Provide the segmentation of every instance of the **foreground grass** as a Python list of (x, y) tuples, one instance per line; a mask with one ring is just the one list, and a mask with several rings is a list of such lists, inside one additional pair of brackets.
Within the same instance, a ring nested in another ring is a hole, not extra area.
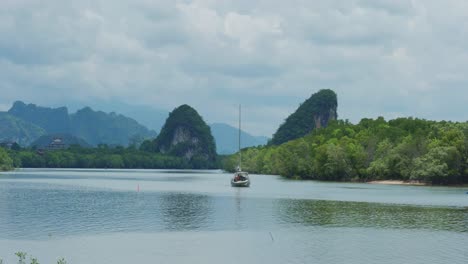
[[(18, 258), (18, 264), (27, 264), (26, 257), (27, 259), (27, 253), (25, 252), (16, 252), (15, 254)], [(29, 264), (40, 264), (37, 259), (31, 256)], [(57, 261), (57, 264), (67, 264), (67, 263), (64, 258), (62, 258)], [(0, 257), (0, 264), (4, 264), (3, 260)]]

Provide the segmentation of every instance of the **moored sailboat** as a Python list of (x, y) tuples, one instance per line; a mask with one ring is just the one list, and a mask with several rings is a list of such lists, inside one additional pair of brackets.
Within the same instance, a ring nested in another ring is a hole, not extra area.
[(239, 105), (239, 134), (238, 138), (239, 148), (238, 153), (239, 151), (239, 163), (237, 167), (236, 171), (232, 179), (231, 180), (231, 186), (236, 187), (249, 187), (250, 185), (250, 179), (248, 173), (249, 172), (242, 171), (241, 166), (242, 159), (241, 152), (241, 105)]

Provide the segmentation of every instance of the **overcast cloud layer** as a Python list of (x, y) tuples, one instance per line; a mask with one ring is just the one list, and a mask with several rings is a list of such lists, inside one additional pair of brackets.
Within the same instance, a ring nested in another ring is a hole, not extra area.
[(244, 109), (244, 126), (250, 133), (270, 136), (285, 118), (313, 93), (323, 88), (331, 88), (338, 93), (340, 118), (357, 122), (363, 117), (384, 117), (413, 116), (430, 119), (467, 120), (468, 88), (468, 2), (463, 0), (411, 0), (282, 1), (270, 0), (203, 1), (97, 0), (87, 1), (1, 0), (0, 8), (0, 110), (8, 109), (13, 101), (20, 100), (45, 105), (87, 104), (92, 101), (115, 101), (170, 110), (183, 103), (190, 104), (200, 112), (206, 121), (236, 124), (238, 103), (242, 102)]

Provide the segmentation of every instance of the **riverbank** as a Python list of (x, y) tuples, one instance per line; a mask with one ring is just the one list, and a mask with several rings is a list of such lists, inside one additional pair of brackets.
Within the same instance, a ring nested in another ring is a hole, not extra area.
[(396, 185), (409, 185), (422, 186), (426, 186), (431, 185), (425, 182), (417, 181), (412, 181), (394, 180), (379, 180), (375, 181), (370, 181), (366, 183), (373, 184), (377, 184)]

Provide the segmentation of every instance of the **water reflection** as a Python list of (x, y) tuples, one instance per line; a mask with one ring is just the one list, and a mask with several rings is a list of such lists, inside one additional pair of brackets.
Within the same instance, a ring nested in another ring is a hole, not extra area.
[(241, 194), (242, 196), (242, 190), (241, 188), (237, 188), (235, 191), (235, 195), (233, 200), (234, 204), (234, 229), (240, 230), (244, 228), (244, 223), (242, 213), (242, 199)]
[(210, 216), (213, 212), (212, 203), (210, 197), (205, 195), (174, 193), (167, 194), (163, 194), (158, 202), (161, 204), (161, 216), (164, 224), (168, 230), (176, 230), (178, 231), (199, 229), (208, 225), (209, 223)]
[(203, 231), (257, 231), (266, 233), (284, 228), (300, 228), (313, 226), (388, 229), (413, 229), (435, 231), (442, 230), (447, 231), (468, 232), (468, 207), (428, 207), (356, 202), (305, 200), (269, 197), (255, 197), (249, 196), (251, 189), (228, 189), (230, 193), (223, 195), (174, 191), (117, 191), (86, 187), (20, 181), (18, 182), (3, 182), (0, 186), (0, 238), (31, 239), (39, 239), (91, 234), (128, 232)]
[(276, 208), (281, 222), (286, 224), (309, 225), (336, 227), (350, 227), (408, 229), (425, 229), (464, 232), (468, 232), (468, 208), (446, 208), (430, 207), (408, 206), (384, 204), (355, 202), (324, 201), (312, 200), (295, 200), (283, 199), (277, 201)]
[[(460, 189), (444, 188), (426, 188), (286, 181), (269, 176), (256, 176), (256, 184), (253, 188), (242, 189), (230, 188), (225, 176), (208, 173), (168, 173), (116, 171), (45, 171), (38, 170), (0, 178), (0, 254), (24, 250), (36, 255), (45, 262), (53, 263), (58, 252), (74, 263), (141, 263), (150, 259), (158, 263), (383, 263), (468, 263), (467, 246), (468, 218), (467, 195), (460, 196)], [(230, 257), (235, 246), (242, 254)], [(441, 207), (423, 207), (416, 204), (437, 205)], [(396, 205), (399, 203), (414, 204), (410, 206)], [(5, 261), (14, 263), (14, 258)], [(139, 184), (142, 191), (137, 192)]]
[(5, 184), (0, 190), (1, 195), (0, 206), (0, 238), (16, 237), (14, 238), (41, 239), (51, 237), (61, 237), (80, 234), (89, 234), (123, 232), (149, 232), (169, 230), (193, 230), (207, 226), (213, 210), (211, 198), (205, 195), (168, 193), (142, 192), (121, 192), (81, 189), (52, 189), (42, 188), (38, 189), (30, 188), (28, 184), (18, 184), (14, 185)]

